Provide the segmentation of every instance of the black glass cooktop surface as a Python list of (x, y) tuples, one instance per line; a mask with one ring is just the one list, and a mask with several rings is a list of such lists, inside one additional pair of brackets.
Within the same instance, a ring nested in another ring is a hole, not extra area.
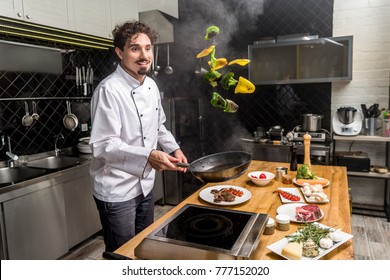
[(195, 205), (190, 205), (187, 208), (155, 234), (156, 236), (198, 244), (225, 249), (230, 250), (237, 240), (254, 213), (239, 211), (234, 211), (223, 209), (212, 208)]

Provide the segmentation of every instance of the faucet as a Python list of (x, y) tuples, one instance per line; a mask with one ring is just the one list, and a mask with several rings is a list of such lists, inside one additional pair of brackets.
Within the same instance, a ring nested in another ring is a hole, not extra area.
[(54, 145), (55, 147), (54, 152), (56, 157), (57, 156), (61, 153), (61, 151), (58, 147), (57, 149), (57, 143), (59, 139), (59, 138), (64, 139), (64, 137), (62, 133), (59, 133), (56, 137)]
[(7, 150), (6, 155), (10, 158), (8, 162), (8, 166), (11, 167), (15, 166), (15, 160), (16, 162), (19, 158), (18, 156), (12, 153), (11, 143), (11, 139), (10, 136), (1, 135), (1, 139), (2, 149), (5, 145), (6, 139), (8, 143), (8, 152)]

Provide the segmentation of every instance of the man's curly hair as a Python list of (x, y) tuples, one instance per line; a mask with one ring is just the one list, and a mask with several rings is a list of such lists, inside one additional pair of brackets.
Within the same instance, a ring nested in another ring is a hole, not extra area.
[(153, 30), (148, 26), (145, 24), (138, 21), (128, 21), (120, 25), (116, 25), (113, 31), (112, 32), (114, 40), (113, 41), (114, 46), (117, 47), (123, 51), (127, 40), (133, 36), (134, 35), (139, 33), (143, 33), (147, 35), (150, 39), (152, 44), (154, 44), (157, 40), (158, 36), (157, 32)]

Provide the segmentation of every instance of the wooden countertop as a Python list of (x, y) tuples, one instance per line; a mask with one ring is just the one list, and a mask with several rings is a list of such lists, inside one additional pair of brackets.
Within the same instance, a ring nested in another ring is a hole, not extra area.
[[(324, 213), (324, 217), (319, 222), (330, 227), (340, 229), (344, 232), (351, 233), (351, 215), (349, 201), (347, 171), (345, 167), (312, 165), (312, 171), (319, 177), (330, 179), (330, 185), (323, 189), (331, 202), (324, 204), (318, 204)], [(253, 184), (247, 176), (249, 172), (257, 170), (275, 172), (277, 166), (290, 167), (287, 163), (257, 161), (253, 160), (250, 165), (245, 174), (235, 179), (220, 183), (210, 183), (201, 188), (201, 189), (215, 185), (232, 185), (244, 187), (250, 191), (252, 195), (251, 199), (243, 204), (225, 207), (227, 208), (251, 212), (266, 213), (271, 217), (275, 218), (277, 208), (282, 204), (280, 199), (275, 190), (280, 187), (295, 187), (295, 185), (285, 185), (274, 179), (271, 183), (264, 187), (260, 187)], [(200, 190), (198, 190), (139, 234), (119, 248), (115, 252), (135, 259), (134, 249), (146, 236), (187, 203), (202, 205), (220, 207), (207, 203), (198, 197)], [(282, 239), (287, 235), (297, 231), (298, 223), (291, 223), (290, 231), (280, 231), (276, 229), (273, 235), (262, 235), (258, 246), (250, 258), (263, 260), (276, 259), (284, 259), (266, 248), (267, 246)], [(352, 239), (325, 255), (323, 259), (327, 259), (336, 260), (336, 259), (349, 260), (353, 260), (353, 244)], [(296, 172), (289, 171), (289, 174), (295, 177)]]

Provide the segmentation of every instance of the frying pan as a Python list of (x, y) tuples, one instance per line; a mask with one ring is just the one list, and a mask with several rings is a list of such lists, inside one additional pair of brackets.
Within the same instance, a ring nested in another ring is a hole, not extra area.
[(181, 163), (175, 164), (180, 167), (185, 167), (198, 179), (204, 183), (213, 182), (219, 182), (224, 181), (235, 178), (241, 176), (245, 172), (249, 165), (252, 159), (252, 155), (248, 153), (239, 151), (231, 151), (227, 152), (223, 152), (209, 155), (196, 160), (189, 164)]

